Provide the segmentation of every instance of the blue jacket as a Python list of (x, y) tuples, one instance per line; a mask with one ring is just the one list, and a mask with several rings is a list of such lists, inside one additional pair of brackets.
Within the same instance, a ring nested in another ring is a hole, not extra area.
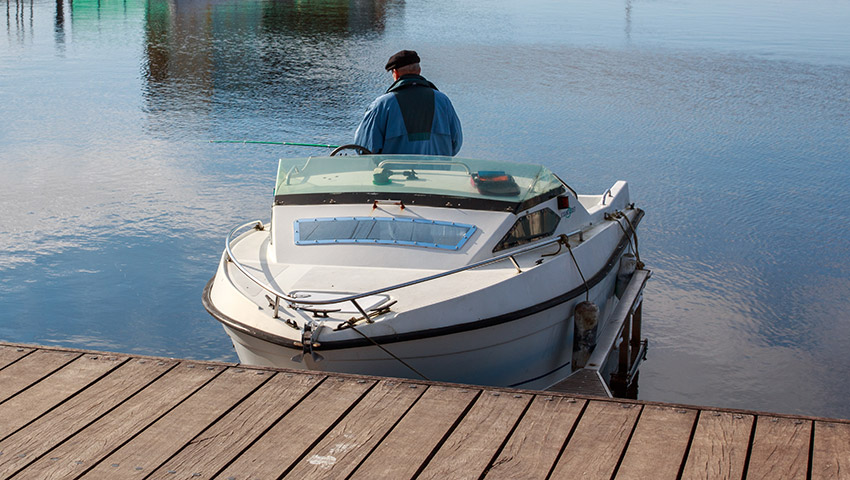
[(369, 107), (356, 131), (354, 143), (364, 147), (376, 154), (419, 154), (453, 156), (459, 152), (462, 144), (462, 132), (460, 122), (448, 97), (420, 75), (408, 75), (403, 76), (390, 87), (385, 94), (377, 98)]

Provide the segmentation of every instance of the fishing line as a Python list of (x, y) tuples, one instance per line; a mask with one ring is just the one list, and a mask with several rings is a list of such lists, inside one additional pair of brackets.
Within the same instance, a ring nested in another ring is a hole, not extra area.
[(247, 144), (264, 144), (273, 145), (296, 146), (328, 148), (334, 149), (340, 147), (338, 145), (311, 143), (287, 142), (258, 141), (246, 140), (210, 140), (209, 143)]

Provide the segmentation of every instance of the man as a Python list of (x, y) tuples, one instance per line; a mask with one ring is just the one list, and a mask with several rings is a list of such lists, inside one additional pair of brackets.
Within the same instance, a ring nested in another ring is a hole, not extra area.
[(377, 98), (369, 107), (356, 131), (354, 142), (375, 154), (419, 154), (455, 156), (462, 146), (462, 134), (460, 122), (448, 97), (437, 89), (433, 84), (421, 76), (420, 59), (415, 51), (403, 50), (391, 56), (385, 67), (387, 71), (391, 71), (394, 81), (385, 94)]

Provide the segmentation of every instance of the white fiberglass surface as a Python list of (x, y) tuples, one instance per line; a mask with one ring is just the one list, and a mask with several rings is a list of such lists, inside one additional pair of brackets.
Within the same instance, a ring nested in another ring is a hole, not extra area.
[(448, 157), (408, 155), (371, 155), (365, 156), (310, 157), (297, 159), (280, 158), (275, 195), (359, 193), (365, 192), (440, 195), (499, 200), (510, 202), (520, 202), (562, 188), (562, 183), (545, 167), (533, 164)]

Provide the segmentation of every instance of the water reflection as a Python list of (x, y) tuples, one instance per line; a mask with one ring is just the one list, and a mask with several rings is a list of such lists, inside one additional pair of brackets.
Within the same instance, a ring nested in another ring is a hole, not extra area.
[(33, 11), (31, 2), (28, 9), (24, 1), (20, 0), (7, 0), (6, 5), (6, 20), (7, 30), (10, 41), (14, 32), (17, 42), (23, 42), (27, 31), (31, 31), (33, 26)]
[(65, 30), (64, 0), (56, 0), (56, 8), (54, 32), (55, 32), (55, 40), (57, 48), (60, 52), (64, 52), (65, 40), (66, 35)]
[(277, 118), (305, 116), (315, 109), (332, 109), (351, 87), (350, 67), (357, 50), (350, 45), (379, 36), (384, 30), (388, 9), (403, 6), (401, 0), (342, 0), (305, 2), (293, 0), (221, 3), (152, 0), (145, 4), (145, 26), (144, 90), (148, 111), (153, 112), (181, 110), (187, 108), (209, 113), (212, 108), (262, 109), (251, 113)]

